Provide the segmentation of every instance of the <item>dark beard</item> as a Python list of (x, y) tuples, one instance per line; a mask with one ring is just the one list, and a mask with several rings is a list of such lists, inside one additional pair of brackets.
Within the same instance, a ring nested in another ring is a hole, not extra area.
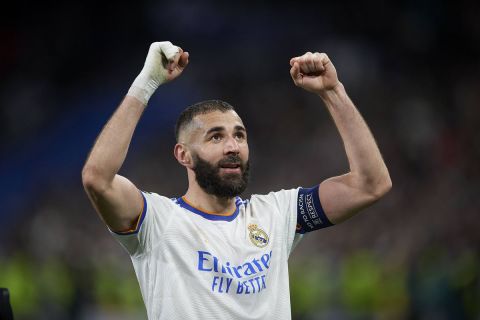
[[(196, 179), (198, 184), (206, 193), (214, 195), (221, 198), (232, 198), (239, 195), (244, 192), (248, 184), (249, 174), (249, 162), (243, 163), (238, 155), (230, 155), (219, 161), (217, 164), (213, 165), (201, 158), (197, 154), (193, 154), (193, 159), (195, 165), (193, 169), (196, 175)], [(227, 163), (240, 163), (241, 174), (226, 174), (220, 177), (220, 171), (221, 165)]]

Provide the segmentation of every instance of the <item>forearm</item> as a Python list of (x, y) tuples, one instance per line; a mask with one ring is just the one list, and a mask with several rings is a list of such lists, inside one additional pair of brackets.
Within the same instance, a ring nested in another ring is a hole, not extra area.
[(107, 186), (111, 183), (121, 167), (126, 157), (129, 146), (135, 129), (146, 106), (137, 99), (127, 95), (103, 129), (97, 139), (89, 155), (84, 168), (83, 174), (88, 176), (99, 184)]
[(353, 177), (352, 181), (356, 184), (354, 187), (361, 187), (366, 191), (374, 194), (381, 193), (388, 188), (391, 183), (388, 170), (383, 160), (374, 138), (363, 118), (348, 96), (343, 86), (340, 82), (334, 89), (323, 91), (320, 95), (333, 119), (343, 141), (347, 156), (350, 168), (350, 173)]
[[(150, 98), (159, 86), (179, 76), (188, 63), (188, 53), (168, 41), (151, 43), (143, 68), (132, 84), (127, 95), (103, 129), (96, 142), (88, 158), (83, 171), (84, 184), (89, 185), (93, 183), (102, 187), (111, 183), (124, 162), (133, 133), (144, 110)], [(167, 59), (164, 64), (162, 56)]]

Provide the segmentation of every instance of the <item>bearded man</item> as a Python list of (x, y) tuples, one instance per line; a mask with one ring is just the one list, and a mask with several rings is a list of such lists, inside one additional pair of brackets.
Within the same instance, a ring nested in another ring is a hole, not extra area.
[(174, 155), (187, 172), (188, 188), (183, 196), (171, 199), (154, 193), (142, 192), (125, 177), (117, 174), (124, 161), (135, 128), (151, 96), (160, 85), (178, 77), (188, 65), (189, 54), (168, 42), (156, 42), (151, 45), (144, 67), (133, 83), (126, 96), (97, 139), (82, 171), (83, 184), (91, 201), (113, 235), (129, 253), (137, 276), (149, 319), (291, 319), (288, 267), (288, 258), (293, 248), (306, 233), (342, 222), (379, 199), (392, 187), (389, 173), (369, 128), (339, 82), (335, 68), (325, 53), (309, 52), (290, 60), (290, 73), (294, 84), (319, 96), (333, 119), (343, 141), (351, 170), (346, 174), (328, 179), (311, 188), (295, 188), (253, 196), (245, 201), (239, 197), (247, 186), (249, 171), (249, 152), (246, 126), (231, 105), (218, 100), (200, 102), (184, 110), (177, 121)]

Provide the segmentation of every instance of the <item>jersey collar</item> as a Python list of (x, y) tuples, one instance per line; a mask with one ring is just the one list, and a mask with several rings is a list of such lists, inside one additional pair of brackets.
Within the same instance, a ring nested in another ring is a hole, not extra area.
[(201, 216), (206, 219), (214, 221), (227, 221), (229, 222), (234, 220), (238, 214), (240, 210), (239, 209), (240, 205), (244, 203), (240, 197), (236, 197), (235, 200), (236, 209), (233, 213), (225, 215), (221, 214), (210, 213), (195, 207), (191, 204), (184, 197), (180, 197), (176, 199), (177, 204), (181, 206), (181, 207)]

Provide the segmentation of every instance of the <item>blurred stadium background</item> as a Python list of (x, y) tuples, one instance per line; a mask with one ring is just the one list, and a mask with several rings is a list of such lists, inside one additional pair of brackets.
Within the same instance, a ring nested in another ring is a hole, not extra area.
[(394, 3), (377, 0), (365, 2), (282, 3), (266, 2), (237, 4), (208, 1), (190, 2), (184, 0), (164, 2), (68, 2), (56, 4), (15, 2), (13, 9), (2, 11), (0, 63), (0, 206), (0, 287), (9, 287), (15, 319), (143, 319), (146, 315), (129, 257), (110, 235), (87, 201), (79, 179), (82, 165), (95, 138), (141, 68), (151, 41), (170, 40), (191, 52), (190, 66), (180, 79), (159, 89), (140, 123), (122, 172), (143, 189), (172, 197), (184, 194), (187, 178), (172, 156), (174, 121), (182, 108), (200, 100), (222, 98), (235, 106), (248, 126), (252, 159), (252, 182), (244, 196), (285, 188), (314, 185), (325, 178), (345, 172), (347, 163), (339, 136), (318, 98), (293, 86), (289, 76), (289, 58), (307, 51), (326, 51), (332, 59), (343, 83), (370, 125), (391, 172), (394, 187), (389, 196), (344, 224), (309, 235), (290, 257), (293, 319), (480, 319), (480, 194), (480, 30), (478, 1), (457, 1), (411, 0)]

